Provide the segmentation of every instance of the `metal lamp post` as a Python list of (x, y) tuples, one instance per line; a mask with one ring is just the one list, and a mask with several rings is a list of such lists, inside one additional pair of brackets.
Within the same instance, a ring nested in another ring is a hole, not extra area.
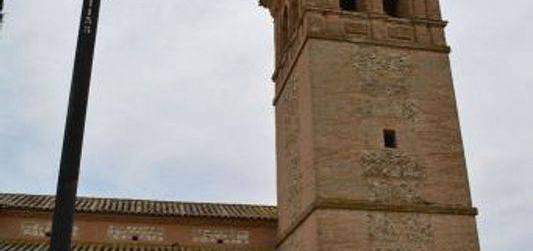
[(3, 21), (3, 17), (4, 13), (3, 14), (4, 6), (4, 0), (0, 0), (0, 25), (1, 25)]
[(79, 29), (74, 67), (70, 93), (68, 110), (62, 151), (60, 167), (53, 220), (50, 251), (70, 251), (71, 247), (72, 231), (78, 181), (86, 114), (93, 60), (100, 5), (100, 0), (84, 0)]

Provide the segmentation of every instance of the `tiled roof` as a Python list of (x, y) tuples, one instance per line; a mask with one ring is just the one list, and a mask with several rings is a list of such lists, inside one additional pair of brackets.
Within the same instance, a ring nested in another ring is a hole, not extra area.
[[(247, 248), (225, 247), (181, 247), (159, 246), (150, 246), (116, 245), (94, 244), (76, 244), (72, 247), (72, 251), (272, 251), (274, 248)], [(0, 241), (0, 250), (5, 251), (48, 251), (49, 245), (44, 243), (28, 242), (18, 242)]]
[[(236, 218), (260, 220), (277, 220), (277, 211), (275, 206), (250, 205), (236, 204), (202, 203), (157, 201), (122, 199), (78, 197), (76, 204), (76, 212), (83, 213), (115, 214), (132, 215), (156, 216), (179, 217), (205, 217), (228, 218)], [(0, 193), (0, 209), (34, 210), (37, 211), (52, 211), (54, 207), (54, 196), (44, 195), (10, 194), (4, 194)]]

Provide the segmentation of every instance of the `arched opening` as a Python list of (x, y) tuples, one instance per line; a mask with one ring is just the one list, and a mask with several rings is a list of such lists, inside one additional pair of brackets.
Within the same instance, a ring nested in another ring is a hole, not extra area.
[(349, 11), (359, 11), (359, 1), (357, 0), (340, 0), (340, 7), (342, 10)]
[(401, 17), (400, 0), (383, 0), (383, 7), (385, 14), (386, 14), (393, 17)]

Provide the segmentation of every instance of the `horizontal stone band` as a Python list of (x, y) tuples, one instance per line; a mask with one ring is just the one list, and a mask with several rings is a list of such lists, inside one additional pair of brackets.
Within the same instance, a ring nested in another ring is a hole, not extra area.
[(375, 211), (400, 212), (409, 212), (429, 214), (463, 215), (477, 216), (478, 212), (477, 208), (469, 208), (444, 205), (392, 205), (382, 204), (365, 201), (357, 201), (333, 199), (321, 200), (314, 204), (315, 209), (341, 209), (352, 210)]
[(374, 211), (398, 213), (410, 213), (433, 214), (453, 215), (474, 216), (478, 214), (477, 208), (459, 207), (447, 205), (392, 205), (382, 204), (366, 201), (359, 201), (339, 199), (323, 199), (314, 202), (301, 214), (297, 221), (292, 224), (289, 228), (280, 235), (276, 247), (279, 247), (291, 235), (295, 232), (297, 228), (301, 225), (317, 210), (343, 210), (366, 211)]

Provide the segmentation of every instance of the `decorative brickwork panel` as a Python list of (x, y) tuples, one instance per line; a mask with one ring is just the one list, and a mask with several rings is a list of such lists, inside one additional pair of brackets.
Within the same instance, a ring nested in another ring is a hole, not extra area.
[(420, 165), (414, 157), (397, 150), (378, 150), (376, 151), (368, 151), (363, 154), (360, 161), (364, 176), (371, 196), (371, 200), (382, 203), (391, 203), (395, 204), (404, 203), (424, 203), (421, 195), (422, 187), (422, 182), (426, 177), (426, 168)]
[(407, 53), (403, 52), (397, 52), (375, 49), (377, 48), (358, 48), (354, 53), (352, 60), (352, 65), (362, 77), (363, 84), (401, 84), (411, 76), (414, 68), (409, 62)]
[(346, 33), (351, 34), (367, 35), (369, 30), (368, 24), (367, 23), (357, 22), (345, 22), (344, 26)]
[(388, 28), (389, 37), (393, 39), (404, 40), (409, 41), (413, 40), (414, 36), (414, 31), (413, 27), (403, 25), (405, 26), (392, 26)]
[(418, 164), (414, 157), (408, 155), (400, 151), (394, 150), (379, 150), (377, 151), (369, 151), (364, 153), (361, 160), (364, 174), (366, 177), (387, 178), (396, 178), (406, 180), (412, 179), (417, 180), (423, 179), (425, 176), (425, 168)]
[[(32, 222), (28, 222), (26, 223), (22, 223), (20, 227), (20, 230), (23, 236), (39, 238), (47, 238), (50, 236), (52, 229), (52, 223), (42, 223)], [(79, 232), (79, 227), (75, 226), (73, 226), (73, 237), (75, 238), (78, 236)]]
[(373, 84), (366, 84), (362, 86), (362, 92), (374, 98), (377, 97), (401, 98), (405, 98), (409, 94), (409, 90), (408, 86), (400, 84), (390, 83), (384, 84), (386, 83), (375, 83)]
[(231, 230), (209, 229), (195, 229), (193, 232), (193, 241), (198, 243), (207, 244), (228, 244), (239, 245), (248, 244), (250, 240), (250, 235), (249, 231), (239, 230)]
[(369, 228), (368, 237), (373, 251), (426, 251), (435, 250), (434, 246), (433, 229), (430, 216), (418, 214), (381, 213), (370, 213), (367, 215)]
[(406, 100), (381, 100), (361, 99), (359, 106), (359, 113), (368, 117), (376, 117), (397, 118), (406, 119), (413, 122), (416, 118), (419, 112), (416, 106), (412, 101)]
[(112, 225), (108, 227), (107, 234), (108, 238), (118, 241), (130, 241), (135, 240), (133, 241), (154, 242), (160, 242), (164, 241), (164, 233), (163, 228), (154, 226), (131, 226), (133, 225), (121, 226)]
[(362, 48), (358, 48), (352, 58), (352, 65), (361, 79), (361, 93), (367, 95), (367, 98), (361, 98), (358, 102), (358, 112), (362, 115), (368, 118), (388, 118), (405, 119), (408, 121), (415, 122), (420, 112), (415, 102), (409, 99), (411, 92), (411, 87), (407, 81), (412, 77), (414, 67), (409, 62), (409, 54), (404, 52), (386, 51), (376, 49)]

